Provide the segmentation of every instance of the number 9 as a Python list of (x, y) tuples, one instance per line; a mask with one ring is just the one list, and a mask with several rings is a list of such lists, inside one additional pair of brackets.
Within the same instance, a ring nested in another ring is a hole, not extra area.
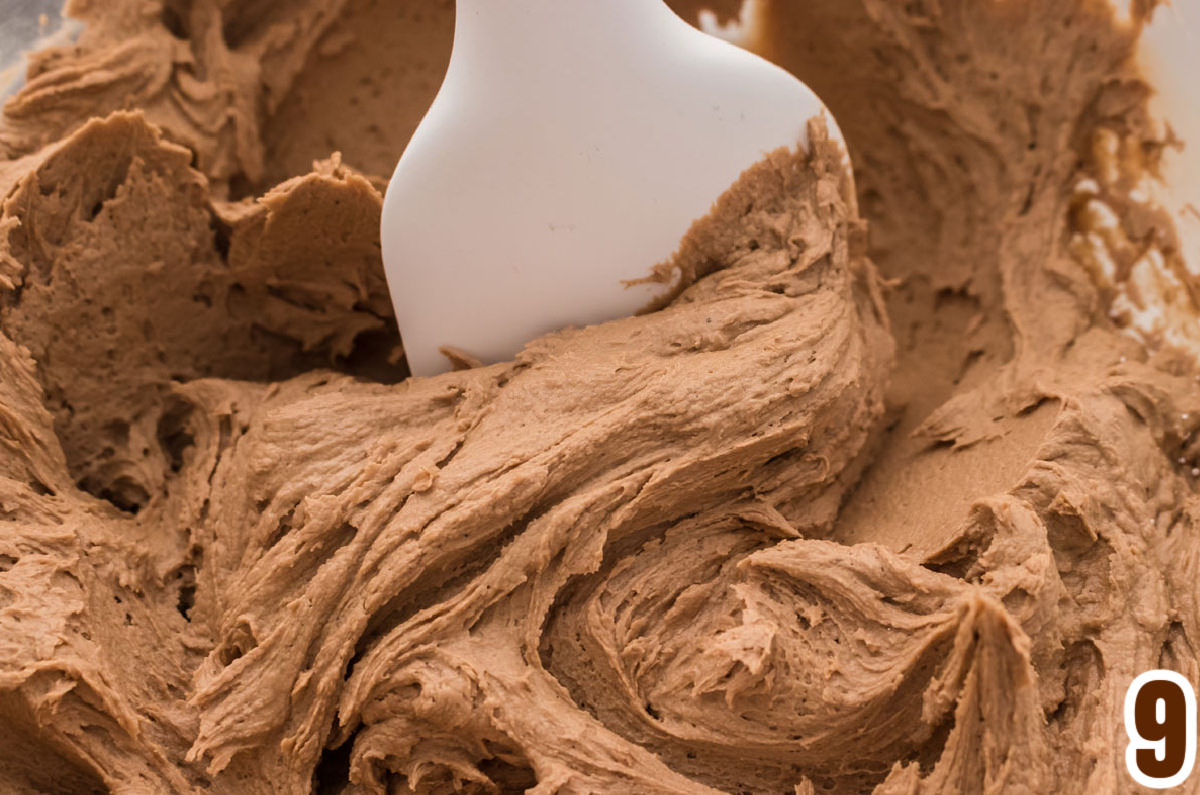
[(1179, 673), (1166, 670), (1153, 670), (1140, 674), (1131, 684), (1124, 701), (1124, 723), (1130, 741), (1126, 750), (1126, 765), (1131, 776), (1140, 785), (1154, 789), (1164, 789), (1177, 786), (1185, 781), (1193, 770), (1197, 749), (1197, 722), (1195, 694), (1189, 682)]

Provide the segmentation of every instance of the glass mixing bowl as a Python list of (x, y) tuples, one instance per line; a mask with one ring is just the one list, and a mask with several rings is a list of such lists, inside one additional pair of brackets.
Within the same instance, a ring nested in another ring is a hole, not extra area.
[(50, 43), (65, 43), (78, 33), (78, 23), (64, 19), (61, 13), (65, 0), (0, 0), (0, 99), (6, 98), (20, 88), (24, 81), (25, 65), (24, 53)]

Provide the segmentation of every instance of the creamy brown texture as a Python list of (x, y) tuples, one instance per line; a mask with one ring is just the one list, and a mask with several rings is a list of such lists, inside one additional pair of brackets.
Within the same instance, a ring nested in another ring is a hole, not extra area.
[(674, 262), (689, 286), (661, 311), (538, 339), (514, 362), (406, 381), (376, 241), (382, 181), (435, 89), (449, 49), (450, 2), (359, 0), (91, 2), (71, 3), (89, 26), (76, 47), (42, 53), (0, 125), (0, 689), (0, 792), (665, 792), (928, 793), (1129, 791), (1119, 704), (1135, 673), (1164, 665), (1199, 679), (1200, 393), (1193, 361), (1130, 340), (1074, 238), (1081, 220), (1077, 183), (1091, 177), (1121, 210), (1121, 245), (1172, 245), (1161, 216), (1123, 196), (1162, 146), (1146, 134), (1145, 88), (1129, 64), (1137, 26), (1117, 27), (1101, 0), (758, 1), (748, 43), (805, 79), (831, 105), (855, 158), (854, 192), (816, 126), (812, 153), (777, 152), (749, 171), (690, 232)]

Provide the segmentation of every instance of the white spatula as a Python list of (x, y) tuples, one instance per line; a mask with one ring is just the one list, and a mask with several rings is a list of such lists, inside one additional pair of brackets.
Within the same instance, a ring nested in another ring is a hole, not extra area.
[(510, 358), (535, 336), (570, 325), (585, 325), (634, 313), (652, 299), (662, 286), (624, 286), (671, 256), (686, 231), (746, 169), (776, 147), (803, 145), (806, 122), (825, 109), (817, 97), (794, 77), (758, 57), (690, 26), (659, 0), (458, 0), (453, 52), (442, 87), (395, 170), (384, 203), (382, 223), (383, 260), (412, 374), (429, 376), (451, 367), (440, 347), (455, 347), (486, 363)]

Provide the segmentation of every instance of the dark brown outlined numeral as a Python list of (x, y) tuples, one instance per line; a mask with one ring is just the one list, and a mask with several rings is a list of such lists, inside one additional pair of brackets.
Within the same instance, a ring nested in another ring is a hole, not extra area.
[(1126, 753), (1126, 765), (1132, 778), (1141, 785), (1156, 789), (1176, 787), (1190, 776), (1195, 763), (1197, 743), (1196, 699), (1191, 684), (1176, 671), (1154, 670), (1139, 675), (1130, 686), (1124, 702), (1125, 727), (1130, 740)]

